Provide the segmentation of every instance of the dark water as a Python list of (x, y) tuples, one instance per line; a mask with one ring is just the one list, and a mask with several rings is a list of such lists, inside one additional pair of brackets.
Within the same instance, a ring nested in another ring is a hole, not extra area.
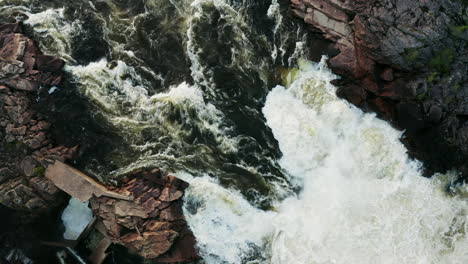
[[(82, 156), (76, 164), (106, 181), (125, 172), (140, 167), (161, 167), (172, 171), (181, 169), (194, 173), (202, 171), (217, 176), (223, 184), (236, 186), (252, 198), (255, 193), (268, 194), (270, 187), (268, 181), (284, 181), (284, 172), (275, 161), (280, 155), (277, 144), (261, 113), (268, 90), (279, 82), (278, 71), (294, 65), (297, 58), (307, 56), (306, 51), (300, 45), (307, 46), (311, 40), (304, 29), (289, 16), (287, 3), (268, 0), (256, 1), (197, 1), (174, 0), (170, 1), (2, 1), (1, 15), (25, 22), (29, 34), (33, 35), (45, 52), (64, 58), (71, 67), (67, 68), (67, 81), (59, 92), (47, 100), (55, 105), (56, 138), (60, 143), (81, 145)], [(182, 103), (160, 103), (156, 106), (140, 102), (163, 93), (184, 82), (200, 91), (204, 105), (198, 106)], [(94, 85), (106, 90), (97, 95), (90, 95)], [(137, 97), (143, 93), (144, 99), (132, 100), (127, 97)], [(102, 61), (102, 68), (89, 66)], [(215, 111), (206, 111), (206, 104)], [(179, 131), (173, 136), (174, 127)], [(127, 85), (128, 89), (124, 91), (122, 85)], [(98, 71), (107, 71), (107, 76)]]
[[(288, 15), (288, 1), (221, 0), (73, 1), (0, 1), (0, 20), (22, 20), (29, 34), (37, 40), (45, 53), (59, 56), (67, 61), (65, 82), (58, 91), (39, 101), (50, 109), (57, 142), (68, 145), (81, 144), (81, 154), (76, 166), (110, 183), (127, 172), (141, 167), (158, 167), (176, 174), (191, 183), (185, 197), (185, 215), (197, 239), (199, 249), (206, 263), (274, 263), (465, 263), (468, 225), (463, 185), (459, 195), (448, 196), (444, 188), (454, 174), (436, 175), (431, 179), (421, 177), (419, 162), (409, 159), (400, 140), (401, 133), (373, 115), (364, 113), (338, 98), (330, 81), (336, 77), (322, 64), (307, 63), (300, 59), (318, 59), (314, 54), (327, 53), (311, 34)], [(112, 257), (122, 259), (119, 249)]]

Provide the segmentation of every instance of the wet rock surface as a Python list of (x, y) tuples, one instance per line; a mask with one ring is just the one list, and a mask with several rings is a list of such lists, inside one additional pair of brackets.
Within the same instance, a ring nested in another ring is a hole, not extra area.
[(55, 57), (42, 55), (34, 41), (21, 33), (21, 26), (15, 23), (0, 25), (0, 169), (0, 201), (5, 205), (14, 209), (26, 211), (36, 215), (62, 203), (61, 193), (44, 175), (45, 168), (56, 160), (64, 161), (73, 158), (78, 147), (69, 148), (62, 146), (56, 146), (49, 132), (52, 125), (37, 107), (37, 100), (48, 88), (61, 84), (63, 61)]
[(37, 263), (50, 263), (54, 258), (54, 249), (41, 246), (40, 240), (45, 237), (60, 236), (61, 228), (58, 218), (65, 195), (54, 184), (44, 177), (44, 173), (47, 166), (57, 160), (63, 161), (73, 159), (77, 151), (77, 147), (67, 147), (56, 144), (51, 132), (52, 124), (46, 116), (47, 109), (38, 104), (38, 99), (47, 95), (48, 88), (61, 84), (63, 61), (57, 58), (42, 54), (33, 40), (23, 34), (21, 24), (0, 24), (0, 208), (0, 217), (3, 221), (0, 233), (0, 263), (6, 259), (10, 263), (26, 263), (31, 260)]
[(123, 185), (113, 190), (124, 195), (135, 197), (133, 201), (129, 201), (106, 197), (96, 197), (90, 200), (94, 212), (102, 221), (109, 237), (112, 242), (123, 245), (142, 256), (160, 263), (175, 263), (191, 261), (199, 259), (195, 246), (195, 237), (188, 227), (182, 208), (184, 191), (189, 184), (173, 176), (166, 175), (157, 169), (150, 172), (142, 171), (134, 172), (125, 179)]
[(463, 172), (462, 180), (467, 178), (468, 144), (466, 132), (468, 128), (467, 96), (468, 92), (467, 77), (468, 58), (466, 48), (468, 36), (466, 24), (468, 20), (466, 4), (462, 1), (404, 0), (362, 0), (358, 1), (338, 0), (291, 0), (292, 13), (309, 25), (312, 30), (322, 34), (323, 38), (332, 42), (331, 47), (340, 50), (339, 54), (330, 58), (328, 62), (330, 69), (343, 77), (335, 83), (339, 88), (338, 95), (365, 110), (375, 111), (383, 118), (391, 121), (399, 128), (405, 131), (404, 142), (413, 156), (423, 161), (428, 173), (441, 172), (454, 168)]
[[(79, 164), (87, 161), (86, 157), (92, 148), (88, 146), (78, 148), (74, 141), (89, 144), (108, 134), (92, 137), (94, 130), (90, 131), (81, 128), (82, 134), (77, 140), (76, 131), (66, 135), (71, 126), (63, 124), (75, 116), (69, 116), (71, 109), (61, 113), (60, 106), (68, 107), (78, 99), (61, 96), (57, 100), (70, 100), (71, 103), (48, 101), (43, 98), (50, 98), (50, 93), (58, 88), (63, 94), (62, 79), (64, 62), (58, 58), (42, 54), (34, 41), (22, 33), (22, 26), (16, 23), (0, 25), (0, 203), (1, 215), (5, 214), (9, 222), (5, 227), (13, 227), (17, 231), (6, 230), (0, 234), (0, 243), (5, 246), (0, 251), (0, 262), (12, 252), (20, 252), (34, 261), (55, 256), (54, 250), (40, 245), (40, 239), (57, 233), (59, 238), (64, 227), (59, 223), (52, 223), (51, 219), (61, 219), (57, 216), (63, 208), (67, 195), (45, 176), (47, 169), (51, 168), (68, 160), (77, 160)], [(199, 259), (195, 247), (195, 239), (188, 227), (182, 212), (182, 197), (188, 184), (172, 176), (164, 175), (158, 171), (146, 172), (141, 171), (132, 174), (120, 188), (111, 189), (122, 194), (106, 197), (92, 198), (94, 212), (102, 219), (112, 242), (123, 245), (143, 257), (153, 259), (159, 263), (177, 263)], [(125, 195), (135, 196), (135, 200), (129, 201), (122, 198)], [(40, 252), (47, 252), (48, 256), (43, 256)], [(41, 234), (42, 230), (47, 230), (47, 234)], [(52, 263), (48, 260), (41, 263)], [(81, 121), (77, 125), (83, 125)]]

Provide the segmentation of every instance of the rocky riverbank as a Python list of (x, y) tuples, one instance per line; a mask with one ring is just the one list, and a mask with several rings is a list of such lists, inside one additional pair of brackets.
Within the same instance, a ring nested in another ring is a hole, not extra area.
[(325, 40), (329, 41), (329, 49), (339, 50), (338, 55), (332, 56), (328, 62), (330, 68), (343, 78), (335, 82), (339, 87), (339, 96), (367, 111), (376, 111), (380, 117), (390, 121), (397, 127), (405, 131), (403, 141), (413, 157), (423, 161), (428, 175), (456, 168), (463, 174), (459, 180), (466, 180), (468, 176), (467, 160), (468, 156), (468, 104), (467, 65), (468, 58), (466, 46), (468, 38), (467, 26), (468, 19), (466, 1), (457, 1), (445, 0), (441, 1), (425, 0), (412, 1), (402, 0), (363, 0), (359, 1), (339, 0), (291, 0), (292, 13), (309, 25), (311, 30), (320, 33)]
[(24, 261), (29, 257), (43, 261), (48, 261), (52, 252), (39, 246), (39, 238), (45, 233), (61, 232), (60, 228), (49, 228), (46, 223), (50, 225), (57, 224), (52, 220), (57, 217), (57, 212), (66, 199), (65, 195), (48, 180), (44, 176), (45, 168), (55, 160), (64, 161), (75, 157), (77, 150), (77, 146), (67, 147), (55, 144), (54, 140), (50, 132), (52, 124), (39, 106), (38, 102), (42, 96), (47, 95), (50, 88), (61, 85), (63, 61), (57, 58), (42, 54), (34, 41), (23, 34), (21, 24), (0, 24), (0, 199), (1, 203), (0, 214), (4, 221), (0, 233), (0, 243), (3, 247), (0, 251), (0, 258), (9, 256), (9, 261)]
[[(22, 263), (31, 260), (40, 263), (49, 263), (56, 260), (54, 250), (46, 250), (41, 254), (43, 239), (54, 238), (51, 234), (44, 236), (44, 229), (59, 236), (63, 230), (58, 215), (68, 199), (68, 195), (62, 191), (63, 187), (45, 177), (46, 172), (56, 161), (63, 162), (87, 155), (86, 148), (79, 151), (79, 145), (68, 146), (57, 144), (56, 133), (64, 130), (53, 126), (61, 126), (49, 118), (55, 110), (53, 104), (48, 104), (47, 100), (57, 89), (63, 89), (62, 84), (64, 61), (56, 57), (44, 55), (33, 40), (24, 34), (20, 23), (0, 25), (0, 198), (1, 205), (0, 212), (6, 223), (1, 229), (0, 242), (4, 247), (0, 250), (0, 263), (5, 257), (9, 262)], [(136, 198), (134, 201), (125, 201), (107, 197), (93, 198), (91, 204), (98, 221), (105, 225), (104, 236), (108, 236), (110, 241), (124, 246), (146, 258), (169, 263), (191, 261), (199, 258), (195, 249), (195, 239), (183, 216), (181, 199), (188, 184), (172, 176), (168, 176), (157, 170), (152, 172), (135, 172), (129, 176), (121, 188), (108, 187)], [(77, 189), (85, 189), (84, 185)], [(59, 119), (69, 119), (63, 116)], [(54, 175), (60, 177), (65, 175)]]
[(60, 59), (42, 54), (33, 40), (23, 35), (19, 24), (5, 24), (0, 27), (0, 127), (1, 145), (0, 158), (0, 200), (4, 205), (19, 210), (24, 210), (35, 214), (48, 210), (61, 202), (60, 193), (44, 176), (45, 167), (55, 160), (63, 161), (73, 158), (77, 150), (77, 146), (69, 148), (55, 145), (49, 132), (51, 124), (37, 107), (36, 102), (55, 86), (60, 85), (62, 77), (61, 69), (65, 63)]

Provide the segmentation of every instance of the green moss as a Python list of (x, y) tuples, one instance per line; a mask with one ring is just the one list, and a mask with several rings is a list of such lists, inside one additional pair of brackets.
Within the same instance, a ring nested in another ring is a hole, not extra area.
[(431, 72), (428, 77), (428, 79), (427, 77), (428, 82), (433, 82), (436, 77), (438, 76), (438, 72)]
[(414, 63), (417, 59), (419, 56), (420, 51), (416, 48), (407, 48), (409, 49), (405, 49), (404, 56), (405, 60), (411, 63)]
[(11, 143), (7, 143), (6, 146), (6, 150), (9, 152), (13, 152), (15, 150), (16, 142), (9, 142)]
[(451, 27), (452, 34), (453, 33), (457, 33), (461, 34), (468, 30), (468, 25), (462, 25), (460, 26), (455, 26)]
[(450, 71), (450, 67), (455, 57), (455, 53), (452, 49), (448, 48), (446, 48), (436, 53), (436, 55), (430, 60), (429, 65), (432, 69), (436, 70), (442, 73), (447, 73)]
[(13, 152), (24, 151), (28, 149), (27, 145), (26, 145), (22, 142), (18, 141), (14, 141), (6, 144), (5, 149), (9, 152)]
[(457, 38), (465, 39), (467, 34), (468, 26), (466, 25), (462, 25), (460, 26), (454, 26), (450, 27), (450, 31), (451, 35), (455, 36)]
[(426, 93), (422, 93), (420, 94), (415, 98), (419, 101), (423, 101), (426, 97)]
[(454, 101), (454, 97), (452, 96), (446, 96), (448, 97), (444, 98), (444, 104), (447, 105), (453, 102)]
[(40, 166), (38, 168), (37, 166), (34, 170), (34, 175), (37, 176), (44, 176), (45, 174), (46, 169), (44, 167)]

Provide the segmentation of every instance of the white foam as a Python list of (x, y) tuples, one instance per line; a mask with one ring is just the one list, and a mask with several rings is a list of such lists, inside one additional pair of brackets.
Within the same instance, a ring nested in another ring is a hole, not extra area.
[(444, 190), (448, 176), (437, 175), (430, 179), (420, 176), (419, 163), (409, 159), (406, 150), (399, 140), (401, 133), (372, 114), (366, 114), (335, 96), (335, 88), (329, 82), (335, 77), (322, 64), (304, 64), (298, 77), (289, 88), (279, 86), (273, 89), (268, 96), (263, 111), (283, 154), (280, 163), (291, 175), (291, 180), (303, 186), (303, 192), (278, 203), (274, 212), (262, 212), (247, 204), (239, 193), (220, 187), (215, 183), (203, 178), (192, 181), (187, 200), (202, 200), (200, 208), (194, 216), (187, 210), (188, 220), (198, 240), (203, 255), (209, 263), (240, 263), (252, 253), (251, 248), (262, 248), (263, 263), (283, 264), (336, 263), (468, 263), (467, 214), (467, 202), (461, 198), (448, 196)]
[(65, 209), (62, 214), (62, 220), (65, 227), (65, 231), (63, 237), (68, 240), (73, 240), (77, 239), (87, 226), (91, 222), (93, 217), (92, 210), (88, 206), (88, 202), (82, 203), (78, 200), (74, 198), (71, 198), (68, 205)]
[[(207, 263), (239, 263), (253, 251), (252, 245), (261, 246), (265, 237), (271, 230), (271, 226), (267, 224), (273, 215), (272, 213), (262, 211), (253, 207), (245, 200), (239, 192), (222, 188), (216, 180), (208, 176), (199, 177), (195, 178), (183, 173), (178, 173), (177, 176), (189, 182), (191, 186), (188, 191), (185, 198), (185, 214), (192, 230), (196, 235), (200, 251)], [(189, 208), (194, 206), (198, 208), (195, 214)]]
[[(104, 116), (122, 132), (129, 142), (139, 142), (142, 129), (153, 129), (166, 137), (170, 137), (172, 142), (182, 151), (185, 147), (185, 138), (190, 136), (190, 130), (186, 127), (195, 127), (204, 133), (211, 134), (217, 142), (219, 149), (227, 153), (237, 153), (238, 138), (229, 136), (231, 128), (224, 124), (224, 114), (212, 104), (205, 101), (201, 90), (198, 85), (190, 85), (184, 82), (171, 87), (167, 91), (150, 95), (148, 91), (149, 85), (136, 71), (133, 67), (120, 60), (110, 63), (104, 59), (97, 62), (93, 62), (83, 66), (65, 66), (66, 70), (71, 73), (80, 87), (80, 91), (101, 109)], [(139, 161), (125, 168), (121, 168), (117, 173), (121, 173), (135, 168), (147, 163), (154, 163), (155, 159), (168, 155), (163, 148), (157, 153), (152, 153), (145, 151), (158, 142), (149, 142), (132, 146), (143, 153)], [(175, 121), (170, 118), (176, 111), (180, 116), (179, 120)]]
[(81, 29), (80, 24), (76, 21), (72, 23), (68, 23), (65, 19), (64, 14), (64, 8), (60, 8), (56, 9), (49, 9), (37, 13), (25, 12), (28, 17), (23, 23), (30, 25), (37, 35), (46, 39), (46, 42), (39, 41), (41, 50), (45, 52), (46, 54), (58, 56), (70, 62), (74, 62), (74, 59), (70, 56), (71, 52), (71, 38), (73, 34), (77, 34)]

